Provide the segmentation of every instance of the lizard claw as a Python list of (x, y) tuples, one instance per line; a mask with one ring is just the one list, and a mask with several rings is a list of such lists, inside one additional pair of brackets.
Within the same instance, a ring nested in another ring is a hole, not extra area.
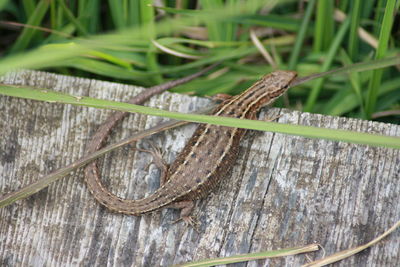
[(153, 158), (151, 162), (147, 165), (145, 169), (148, 170), (151, 164), (153, 163), (159, 168), (161, 172), (160, 179), (160, 184), (163, 185), (166, 181), (167, 179), (168, 165), (163, 158), (163, 153), (161, 149), (157, 147), (151, 142), (149, 142), (151, 149), (149, 150), (146, 149), (136, 148), (137, 151), (149, 153), (151, 154)]
[(183, 216), (177, 219), (172, 222), (174, 224), (180, 221), (182, 221), (184, 222), (186, 226), (191, 226), (198, 234), (199, 232), (199, 226), (200, 226), (197, 220), (195, 220), (193, 216)]
[(153, 163), (158, 167), (162, 169), (163, 168), (168, 165), (164, 160), (163, 158), (164, 154), (161, 149), (157, 147), (152, 143), (150, 142), (151, 149), (148, 149), (136, 148), (137, 151), (148, 153), (152, 155), (153, 157), (153, 159), (151, 163), (149, 164)]

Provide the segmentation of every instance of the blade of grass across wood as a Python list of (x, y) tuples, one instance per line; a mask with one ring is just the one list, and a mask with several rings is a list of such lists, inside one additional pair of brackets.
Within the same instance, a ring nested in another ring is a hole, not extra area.
[(72, 163), (49, 174), (40, 178), (36, 181), (14, 192), (5, 195), (0, 197), (0, 208), (7, 206), (19, 200), (26, 198), (39, 191), (43, 189), (52, 183), (65, 176), (76, 169), (85, 165), (96, 159), (109, 152), (125, 145), (141, 139), (152, 134), (169, 129), (170, 129), (184, 124), (188, 122), (170, 120), (151, 128), (140, 132), (130, 137), (118, 142), (114, 144), (101, 149)]
[(249, 129), (282, 133), (312, 138), (319, 138), (375, 146), (382, 146), (392, 148), (400, 148), (400, 138), (373, 134), (315, 127), (298, 125), (292, 125), (269, 122), (222, 117), (191, 114), (185, 114), (173, 112), (147, 107), (112, 101), (98, 99), (87, 97), (73, 96), (45, 89), (39, 89), (28, 87), (18, 86), (0, 85), (0, 94), (22, 98), (57, 103), (71, 104), (90, 107), (140, 113), (149, 115), (167, 117), (179, 120), (195, 122), (208, 123), (218, 125)]
[(399, 227), (400, 227), (400, 221), (398, 221), (390, 228), (384, 233), (366, 244), (350, 249), (342, 251), (326, 257), (322, 259), (311, 262), (302, 266), (303, 267), (315, 267), (324, 266), (341, 260), (351, 256), (362, 251), (371, 246), (374, 245), (380, 241)]
[(172, 267), (202, 267), (220, 265), (227, 264), (236, 263), (254, 260), (271, 258), (288, 256), (317, 251), (319, 246), (316, 244), (306, 245), (306, 246), (290, 248), (271, 251), (245, 254), (221, 258), (203, 260), (201, 261), (187, 263), (183, 264), (175, 265)]

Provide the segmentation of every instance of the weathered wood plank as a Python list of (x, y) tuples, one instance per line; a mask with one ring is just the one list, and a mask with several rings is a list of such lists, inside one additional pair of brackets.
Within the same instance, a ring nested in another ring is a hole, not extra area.
[[(323, 246), (328, 254), (368, 242), (400, 219), (400, 150), (373, 147), (267, 133), (257, 133), (247, 137), (243, 143), (240, 156), (231, 176), (208, 198), (197, 203), (195, 213), (201, 225), (199, 233), (180, 224), (171, 224), (180, 214), (174, 210), (165, 210), (140, 217), (127, 216), (111, 213), (98, 205), (89, 193), (83, 181), (83, 171), (79, 170), (31, 197), (0, 210), (0, 266), (7, 266), (101, 266), (163, 266), (194, 260), (297, 246), (317, 242)], [(0, 96), (1, 128), (3, 138), (0, 139), (0, 194), (18, 189), (41, 176), (76, 160), (83, 155), (88, 138), (110, 112), (91, 108), (45, 103)], [(126, 148), (109, 154), (103, 160), (102, 174), (112, 191), (123, 197), (136, 198), (148, 195), (158, 187), (158, 170), (152, 165), (146, 170), (151, 155)], [(77, 95), (86, 95), (107, 99), (126, 99), (141, 90), (131, 86), (31, 71), (24, 71), (1, 78), (2, 82), (49, 88)], [(268, 116), (281, 115), (280, 122), (372, 132), (400, 137), (400, 127), (395, 125), (274, 109), (269, 111)], [(400, 234), (398, 230), (376, 246), (341, 262), (338, 266), (400, 266)], [(172, 161), (194, 129), (194, 124), (150, 138), (166, 152), (167, 161)], [(185, 112), (207, 105), (208, 100), (166, 93), (149, 101), (150, 106)], [(156, 124), (162, 119), (131, 114), (115, 131), (109, 142), (123, 138), (136, 131)], [(302, 255), (280, 259), (252, 262), (248, 266), (297, 266), (307, 261)], [(310, 257), (321, 257), (321, 251)]]

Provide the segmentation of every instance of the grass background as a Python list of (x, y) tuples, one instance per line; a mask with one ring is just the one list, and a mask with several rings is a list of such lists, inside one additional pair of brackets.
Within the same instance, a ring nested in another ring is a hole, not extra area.
[[(35, 68), (69, 75), (108, 80), (144, 86), (150, 86), (192, 73), (210, 63), (223, 61), (217, 72), (177, 88), (173, 91), (204, 96), (219, 93), (236, 94), (245, 89), (262, 75), (277, 68), (295, 70), (302, 76), (324, 71), (359, 62), (369, 62), (374, 69), (375, 60), (390, 57), (399, 57), (400, 39), (399, 1), (393, 0), (316, 1), (230, 0), (176, 0), (172, 1), (128, 0), (121, 1), (77, 0), (26, 0), (14, 1), (0, 0), (0, 53), (0, 74), (19, 68)], [(338, 76), (330, 76), (303, 84), (292, 89), (276, 105), (316, 113), (371, 119), (398, 124), (400, 120), (400, 84), (399, 65), (380, 69), (378, 65), (374, 70)], [(263, 57), (251, 36), (252, 31), (270, 56), (269, 61)]]

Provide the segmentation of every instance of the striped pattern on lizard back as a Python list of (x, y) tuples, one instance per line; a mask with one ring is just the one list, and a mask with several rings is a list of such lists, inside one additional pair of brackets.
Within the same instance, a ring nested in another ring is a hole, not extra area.
[[(102, 184), (100, 180), (96, 180), (95, 190), (91, 190), (97, 200), (111, 210), (127, 214), (137, 215), (156, 210), (172, 203), (187, 200), (193, 200), (204, 197), (214, 188), (217, 183), (229, 173), (237, 158), (240, 140), (247, 131), (243, 129), (205, 124), (200, 124), (194, 133), (168, 170), (165, 183), (151, 195), (145, 198), (137, 200), (128, 200), (117, 197), (107, 190)], [(296, 72), (286, 71), (275, 71), (263, 77), (251, 87), (239, 95), (229, 98), (215, 108), (213, 115), (220, 116), (251, 119), (255, 119), (257, 111), (263, 106), (271, 103), (288, 89), (289, 84), (296, 76)]]

